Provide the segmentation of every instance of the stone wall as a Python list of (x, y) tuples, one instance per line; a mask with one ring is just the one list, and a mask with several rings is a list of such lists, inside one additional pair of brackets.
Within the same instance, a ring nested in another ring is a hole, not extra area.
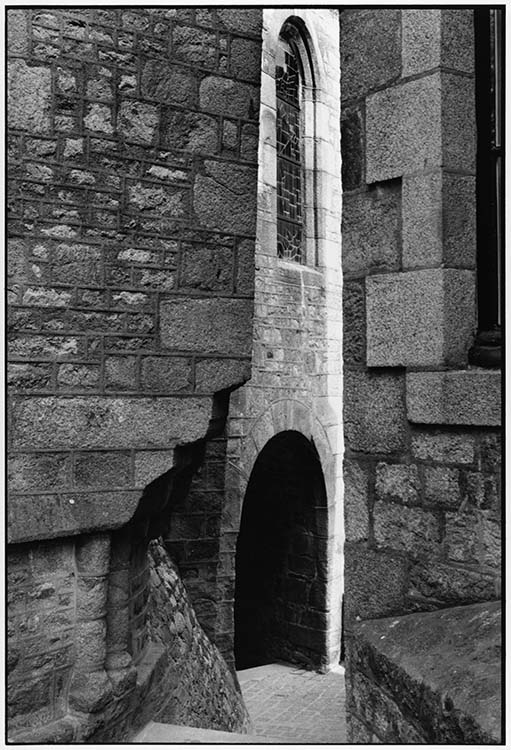
[[(12, 736), (16, 742), (113, 742), (128, 738), (150, 720), (244, 732), (250, 725), (237, 682), (218, 651), (210, 642), (198, 622), (176, 568), (160, 542), (151, 542), (149, 557), (144, 545), (138, 569), (150, 579), (150, 585), (141, 587), (143, 607), (137, 606), (134, 585), (128, 593), (131, 633), (140, 632), (133, 614), (139, 608), (144, 615), (144, 639), (132, 653), (136, 671), (109, 670), (109, 680), (102, 679), (101, 648), (104, 624), (95, 617), (104, 605), (101, 594), (106, 582), (108, 543), (104, 535), (93, 539), (78, 537), (64, 547), (53, 541), (42, 543), (39, 550), (20, 550), (18, 557), (10, 566), (10, 576), (25, 582), (23, 598), (20, 593), (10, 604), (9, 629), (27, 634), (23, 642), (9, 648), (9, 669), (21, 669), (26, 679), (10, 689), (8, 699)], [(76, 681), (75, 662), (90, 669), (89, 680), (73, 687), (71, 712), (65, 710), (70, 677)], [(94, 712), (87, 700), (89, 690), (95, 697)], [(118, 592), (116, 618), (121, 609)], [(74, 609), (78, 604), (78, 619), (76, 623)], [(84, 589), (88, 592), (85, 599), (81, 594)], [(129, 570), (133, 576), (133, 560)]]
[[(308, 663), (325, 668), (339, 661), (341, 621), (342, 559), (342, 439), (341, 418), (342, 408), (340, 226), (341, 205), (339, 131), (339, 47), (337, 10), (289, 8), (263, 11), (263, 56), (258, 191), (258, 216), (256, 250), (254, 340), (251, 381), (232, 395), (227, 428), (227, 463), (225, 504), (222, 518), (219, 578), (224, 595), (220, 603), (222, 615), (216, 628), (228, 655), (232, 650), (234, 624), (232, 595), (236, 560), (236, 546), (245, 494), (256, 460), (267, 443), (279, 433), (296, 432), (312, 443), (318, 455), (326, 489), (326, 511), (320, 534), (324, 558), (317, 583), (323, 595), (309, 604), (310, 618), (321, 624), (313, 629), (306, 617), (294, 625), (294, 651), (309, 655)], [(305, 161), (305, 180), (311, 206), (315, 213), (315, 224), (309, 213), (306, 235), (304, 264), (277, 257), (276, 120), (275, 66), (279, 32), (289, 18), (302, 35), (302, 51), (306, 72), (306, 91), (304, 98), (306, 154)], [(307, 572), (295, 580), (296, 586), (307, 590)], [(294, 482), (290, 476), (282, 491)]]
[(351, 640), (348, 678), (350, 686), (350, 711), (351, 733), (358, 743), (374, 743), (476, 745), (500, 744), (502, 716), (501, 693), (501, 631), (502, 615), (500, 602), (489, 602), (449, 608), (425, 614), (414, 614), (362, 622), (356, 626), (356, 638)]
[[(9, 342), (9, 470), (8, 553), (14, 572), (8, 595), (20, 603), (12, 630), (13, 652), (25, 657), (11, 660), (11, 714), (13, 731), (30, 730), (72, 713), (79, 737), (90, 736), (96, 716), (117, 690), (127, 690), (148, 647), (146, 547), (149, 539), (167, 531), (169, 502), (179, 502), (191, 479), (190, 465), (199, 463), (200, 441), (221, 431), (227, 408), (226, 392), (249, 378), (252, 330), (261, 26), (260, 10), (200, 9), (38, 9), (8, 10), (9, 141), (8, 236)], [(75, 545), (86, 545), (73, 578)], [(44, 645), (41, 656), (27, 646), (36, 635)], [(31, 577), (44, 588), (35, 596)], [(96, 543), (103, 552), (95, 569)]]
[[(475, 283), (475, 126), (472, 10), (378, 10), (367, 9), (341, 11), (343, 196), (345, 484), (345, 603), (347, 638), (355, 620), (428, 610), (500, 598), (500, 372), (469, 367), (467, 354), (476, 330)], [(365, 741), (367, 734), (357, 732), (364, 718), (352, 702), (352, 741)]]

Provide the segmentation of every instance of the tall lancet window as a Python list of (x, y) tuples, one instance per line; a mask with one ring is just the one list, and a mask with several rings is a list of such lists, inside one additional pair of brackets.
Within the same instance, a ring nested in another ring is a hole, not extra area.
[(304, 183), (303, 150), (302, 77), (300, 60), (295, 45), (280, 37), (276, 63), (276, 90), (277, 112), (276, 122), (277, 134), (277, 251), (278, 257), (300, 263), (304, 262)]

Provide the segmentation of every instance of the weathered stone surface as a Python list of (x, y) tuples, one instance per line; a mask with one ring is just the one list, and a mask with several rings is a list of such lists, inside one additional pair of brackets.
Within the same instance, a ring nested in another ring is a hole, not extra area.
[(154, 105), (132, 100), (127, 100), (120, 103), (117, 126), (119, 133), (127, 139), (149, 145), (152, 143), (158, 122), (158, 108)]
[(373, 516), (375, 541), (379, 547), (408, 552), (413, 557), (438, 551), (441, 538), (441, 529), (439, 520), (432, 512), (416, 507), (408, 507), (392, 503), (377, 501), (374, 505)]
[[(429, 744), (492, 744), (500, 742), (501, 686), (501, 602), (492, 602), (360, 623), (355, 629), (354, 638), (350, 640), (350, 669), (356, 669), (366, 675), (374, 687), (383, 690), (399, 704), (405, 718), (412, 721), (423, 733)], [(389, 737), (387, 741), (398, 741)]]
[(445, 548), (447, 557), (453, 561), (478, 565), (488, 568), (500, 570), (502, 537), (499, 515), (490, 510), (461, 511), (446, 513), (445, 538)]
[(411, 446), (412, 454), (418, 458), (426, 460), (430, 460), (445, 463), (453, 463), (470, 464), (473, 462), (475, 453), (475, 441), (474, 436), (470, 433), (461, 433), (443, 432), (437, 430), (433, 431), (414, 431), (412, 434)]
[(254, 242), (250, 240), (243, 240), (238, 244), (237, 252), (236, 293), (253, 296), (254, 292), (255, 264), (255, 251)]
[(182, 148), (194, 153), (201, 153), (209, 155), (216, 153), (218, 142), (217, 132), (218, 128), (218, 121), (213, 117), (193, 112), (180, 111), (169, 111), (163, 127), (163, 138), (166, 145), (173, 148)]
[(366, 330), (365, 307), (365, 288), (363, 283), (346, 281), (343, 286), (343, 351), (344, 361), (351, 364), (365, 364), (366, 354)]
[(135, 474), (135, 486), (142, 487), (168, 471), (174, 466), (174, 455), (173, 451), (161, 450), (163, 451), (136, 451), (135, 456), (134, 468)]
[(442, 9), (402, 9), (402, 42), (403, 76), (415, 75), (439, 66), (441, 58), (441, 39)]
[(470, 77), (448, 73), (443, 73), (442, 78), (442, 161), (444, 169), (453, 170), (459, 169), (474, 174), (476, 166), (476, 136), (474, 79)]
[(257, 171), (253, 168), (218, 162), (206, 161), (205, 166), (206, 173), (197, 175), (194, 188), (194, 209), (197, 216), (202, 225), (210, 229), (215, 229), (225, 232), (233, 232), (243, 234), (252, 234), (255, 230), (256, 208), (256, 187)]
[(369, 549), (364, 545), (347, 543), (345, 547), (345, 615), (348, 622), (352, 622), (357, 618), (365, 619), (375, 617), (383, 617), (403, 610), (403, 599), (407, 583), (407, 566), (405, 560), (399, 556)]
[(213, 298), (211, 299), (183, 299), (163, 301), (160, 305), (160, 321), (162, 346), (176, 350), (218, 353), (245, 356), (250, 355), (252, 338), (252, 311), (248, 301), (236, 299)]
[(420, 500), (420, 481), (417, 466), (413, 464), (392, 464), (380, 462), (376, 466), (376, 479), (375, 488), (376, 498), (381, 500), (398, 502), (411, 505), (418, 504)]
[(455, 8), (442, 8), (442, 34), (441, 65), (459, 71), (472, 73), (474, 69), (474, 32), (473, 9)]
[(369, 497), (369, 467), (353, 460), (345, 459), (344, 464), (344, 505), (345, 527), (345, 537), (348, 542), (367, 541), (369, 534), (369, 515), (368, 511)]
[(368, 192), (345, 196), (343, 200), (342, 230), (343, 269), (345, 274), (360, 274), (372, 271), (399, 270), (401, 255), (401, 185), (397, 180), (383, 185), (378, 185)]
[(373, 739), (373, 734), (368, 741), (391, 742), (405, 744), (422, 744), (425, 740), (414, 725), (405, 719), (400, 709), (399, 704), (392, 700), (375, 684), (358, 671), (354, 670), (349, 672), (349, 688), (347, 694), (347, 712), (363, 720), (363, 726), (371, 728), (371, 733), (376, 734), (377, 740)]
[(28, 131), (34, 133), (50, 133), (51, 84), (51, 73), (49, 68), (41, 67), (29, 67), (23, 59), (14, 59), (9, 62), (8, 69), (8, 101), (9, 127)]
[(459, 508), (461, 501), (460, 474), (459, 470), (442, 466), (424, 468), (424, 501), (427, 506), (450, 508)]
[(442, 65), (454, 70), (472, 73), (474, 68), (474, 40), (473, 11), (460, 8), (452, 8), (432, 9), (423, 8), (419, 9), (402, 9), (402, 18), (403, 76), (419, 74)]
[[(153, 642), (165, 650), (166, 658), (159, 682), (160, 687), (142, 707), (146, 721), (156, 713), (161, 722), (191, 725), (197, 723), (196, 716), (201, 716), (200, 722), (211, 728), (232, 731), (246, 732), (250, 726), (250, 721), (241, 697), (239, 686), (232, 676), (217, 648), (209, 641), (200, 627), (178, 572), (162, 544), (153, 541), (150, 546), (150, 558), (152, 586), (148, 612), (149, 630)], [(169, 600), (174, 602), (173, 608), (168, 606)]]
[(465, 477), (465, 482), (463, 490), (463, 498), (469, 508), (476, 508), (486, 510), (492, 510), (497, 513), (501, 513), (501, 502), (502, 498), (500, 470), (496, 472), (466, 472)]
[(441, 79), (438, 73), (422, 79), (405, 83), (370, 95), (366, 101), (366, 179), (368, 183), (399, 177), (404, 174), (429, 169), (442, 163), (442, 146)]
[(222, 114), (227, 111), (232, 116), (247, 119), (253, 119), (258, 110), (259, 102), (258, 88), (248, 84), (242, 84), (228, 79), (215, 76), (208, 76), (201, 81), (199, 91), (200, 108), (213, 114)]
[(167, 393), (191, 390), (192, 374), (191, 361), (185, 358), (175, 357), (147, 357), (142, 360), (141, 377), (141, 386), (148, 391), (158, 391), (163, 393)]
[(216, 63), (217, 43), (216, 34), (211, 31), (202, 30), (194, 27), (178, 26), (174, 26), (172, 37), (172, 57), (193, 65), (199, 65), (203, 67), (215, 67)]
[(347, 739), (349, 744), (371, 744), (373, 740), (374, 735), (370, 728), (369, 728), (353, 714), (348, 711), (347, 714), (348, 719), (347, 724)]
[(369, 366), (441, 366), (447, 364), (465, 365), (468, 349), (473, 340), (474, 326), (474, 274), (470, 271), (447, 269), (432, 269), (395, 274), (376, 275), (366, 279), (367, 299), (367, 361)]
[(128, 522), (133, 515), (140, 499), (140, 492), (123, 490), (115, 492), (94, 492), (57, 494), (11, 495), (8, 514), (7, 537), (9, 543), (18, 543), (36, 540), (49, 539), (101, 530), (119, 528)]
[(87, 106), (87, 113), (84, 119), (84, 126), (89, 130), (96, 132), (104, 133), (109, 135), (113, 133), (112, 115), (111, 108), (106, 105), (95, 103), (93, 103)]
[(8, 461), (8, 479), (10, 491), (24, 491), (31, 490), (44, 491), (69, 488), (71, 476), (70, 469), (72, 463), (68, 452), (61, 453), (25, 454), (13, 454)]
[(471, 269), (475, 268), (476, 237), (475, 178), (471, 176), (449, 174), (445, 172), (432, 172), (423, 175), (405, 176), (403, 180), (402, 208), (403, 226), (403, 269), (409, 269), (444, 265)]
[(231, 72), (238, 78), (259, 82), (261, 66), (260, 62), (261, 56), (261, 51), (259, 43), (239, 38), (234, 38), (231, 42)]
[(388, 179), (441, 166), (451, 170), (459, 169), (473, 172), (475, 168), (475, 141), (473, 81), (466, 77), (453, 74), (437, 72), (418, 80), (412, 80), (369, 96), (366, 103), (366, 178), (369, 183)]
[(195, 383), (196, 391), (203, 392), (214, 392), (240, 384), (248, 380), (251, 372), (251, 363), (247, 361), (231, 359), (205, 359), (197, 361), (195, 372)]
[(373, 89), (400, 77), (401, 70), (401, 10), (388, 9), (351, 9), (343, 10), (340, 15), (341, 85), (342, 100), (363, 96)]
[(156, 99), (168, 104), (176, 104), (188, 106), (193, 105), (196, 98), (196, 81), (192, 73), (185, 68), (180, 68), (159, 59), (149, 59), (144, 65), (141, 77), (141, 94), (146, 98)]
[(403, 377), (399, 375), (365, 373), (360, 371), (346, 371), (344, 378), (344, 402), (345, 434), (349, 448), (356, 451), (389, 453), (404, 448), (406, 435)]
[(352, 108), (343, 108), (341, 114), (341, 144), (342, 166), (342, 183), (344, 191), (354, 190), (361, 186), (363, 180), (365, 159), (364, 152), (364, 122), (362, 108)]
[(127, 452), (108, 452), (100, 453), (88, 452), (80, 454), (75, 454), (73, 477), (75, 486), (79, 489), (94, 488), (118, 488), (130, 486), (131, 474), (131, 455)]
[(112, 390), (135, 390), (137, 386), (136, 376), (137, 368), (137, 363), (136, 358), (132, 356), (120, 357), (111, 356), (105, 358), (105, 387)]
[(88, 391), (98, 389), (100, 382), (100, 369), (99, 365), (86, 365), (64, 364), (59, 366), (57, 373), (57, 383), (61, 389), (75, 391)]
[(492, 575), (479, 570), (460, 567), (433, 559), (427, 559), (423, 561), (417, 561), (410, 569), (410, 585), (407, 596), (420, 597), (422, 609), (424, 600), (432, 600), (432, 607), (436, 609), (439, 603), (454, 605), (466, 604), (497, 599), (500, 595), (499, 581)]
[(28, 51), (30, 42), (28, 31), (28, 14), (26, 10), (18, 10), (10, 8), (6, 13), (7, 27), (7, 40), (9, 53), (14, 54), (21, 54)]
[(497, 371), (473, 369), (469, 370), (442, 372), (426, 372), (406, 373), (406, 398), (408, 419), (412, 422), (427, 424), (478, 425), (499, 426), (501, 421), (501, 374)]
[(262, 16), (261, 9), (252, 8), (236, 9), (219, 8), (217, 14), (219, 21), (227, 28), (237, 32), (258, 35), (260, 32), (262, 21)]
[(210, 416), (211, 405), (209, 398), (191, 397), (184, 402), (180, 399), (167, 397), (130, 399), (126, 397), (115, 397), (81, 396), (62, 399), (53, 397), (15, 398), (11, 399), (13, 438), (13, 446), (19, 448), (73, 449), (86, 448), (108, 449), (166, 447), (178, 440), (184, 442), (196, 440), (205, 434)]
[(182, 253), (182, 262), (180, 280), (180, 287), (208, 291), (228, 291), (232, 290), (233, 262), (233, 253), (231, 247), (221, 246), (205, 247), (195, 246), (184, 246)]

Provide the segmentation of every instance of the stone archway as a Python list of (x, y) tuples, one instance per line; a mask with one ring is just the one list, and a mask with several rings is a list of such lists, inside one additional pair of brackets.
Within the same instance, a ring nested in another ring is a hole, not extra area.
[(326, 590), (324, 600), (326, 627), (326, 652), (322, 657), (320, 669), (330, 669), (339, 663), (342, 622), (341, 605), (343, 586), (343, 522), (342, 489), (342, 433), (337, 422), (337, 404), (335, 399), (316, 400), (314, 411), (298, 399), (283, 399), (275, 401), (256, 418), (248, 419), (240, 431), (238, 423), (229, 423), (224, 501), (222, 511), (217, 588), (218, 615), (215, 641), (229, 664), (234, 668), (234, 614), (236, 549), (244, 502), (249, 482), (258, 458), (267, 444), (281, 433), (296, 433), (307, 443), (314, 446), (321, 469), (326, 495), (323, 517), (326, 553)]
[(236, 575), (234, 609), (236, 668), (242, 669), (282, 660), (317, 668), (325, 664), (327, 648), (327, 551), (328, 533), (326, 492), (321, 463), (314, 443), (297, 431), (287, 430), (272, 437), (260, 452), (250, 476), (245, 497), (236, 549)]

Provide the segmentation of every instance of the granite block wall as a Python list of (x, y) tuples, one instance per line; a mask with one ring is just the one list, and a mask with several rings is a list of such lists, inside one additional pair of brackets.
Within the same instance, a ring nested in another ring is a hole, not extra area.
[[(25, 659), (11, 661), (10, 713), (13, 732), (29, 731), (71, 714), (80, 738), (95, 732), (88, 716), (103, 711), (117, 689), (130, 692), (139, 660), (148, 649), (146, 548), (149, 539), (166, 532), (169, 515), (162, 511), (190, 479), (187, 468), (199, 442), (221, 430), (229, 399), (216, 395), (243, 383), (250, 375), (253, 302), (253, 251), (255, 234), (261, 26), (260, 10), (33, 7), (8, 10), (8, 122), (9, 468), (8, 555), (16, 572), (10, 584), (10, 597), (26, 601), (37, 630), (12, 628), (13, 652), (27, 654)], [(31, 700), (30, 680), (39, 674), (24, 643), (40, 631), (50, 601), (60, 624), (42, 636), (45, 682)], [(102, 566), (89, 570), (90, 552), (82, 553), (84, 572), (72, 562), (74, 546), (101, 538), (104, 546)], [(22, 587), (32, 576), (51, 592), (34, 597)], [(132, 570), (132, 592), (119, 593), (116, 578), (125, 579)], [(95, 662), (87, 662), (86, 643), (93, 635)], [(108, 619), (120, 599), (118, 623)], [(143, 492), (151, 484), (150, 504)], [(89, 609), (89, 595), (98, 601)]]
[[(348, 697), (358, 678), (350, 669), (351, 641), (356, 621), (500, 599), (501, 523), (500, 371), (469, 367), (467, 354), (476, 333), (475, 274), (475, 120), (472, 10), (347, 9), (340, 12), (343, 185), (344, 352), (345, 514), (345, 629), (348, 646)], [(354, 698), (350, 703), (351, 741), (362, 742), (373, 735), (399, 742), (398, 735), (378, 733)]]

